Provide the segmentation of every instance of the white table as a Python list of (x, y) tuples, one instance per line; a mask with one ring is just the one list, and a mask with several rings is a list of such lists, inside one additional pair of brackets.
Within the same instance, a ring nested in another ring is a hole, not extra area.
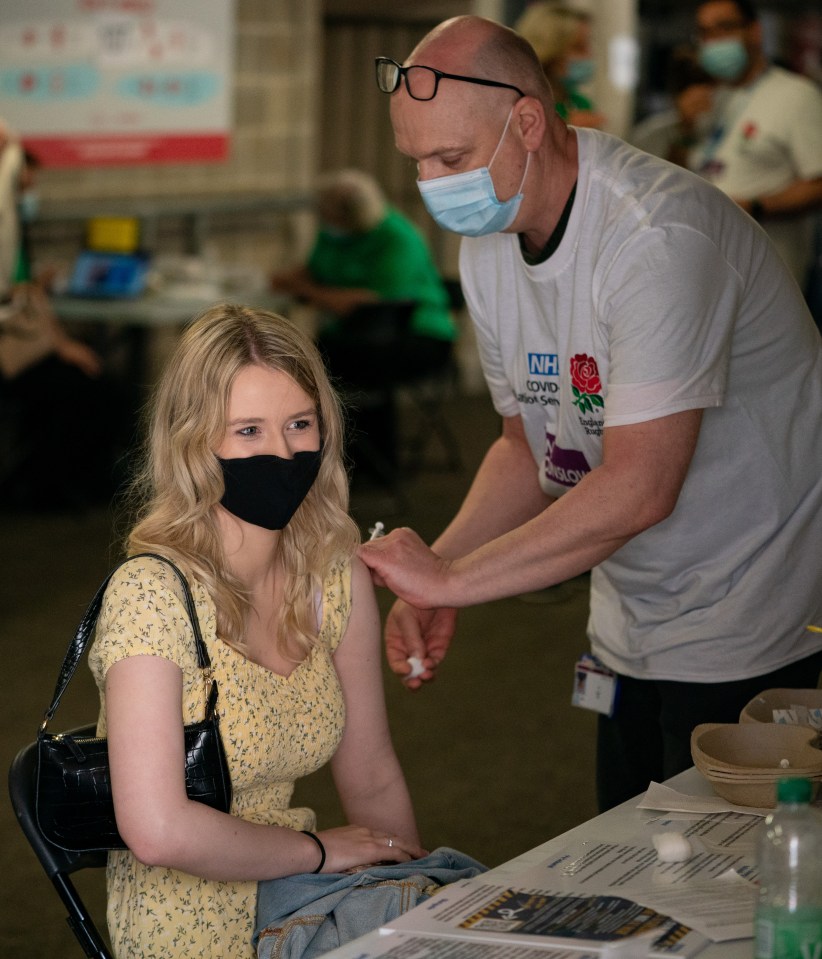
[(149, 328), (182, 326), (205, 309), (221, 301), (244, 304), (280, 313), (287, 313), (292, 303), (291, 298), (285, 295), (266, 291), (233, 291), (207, 298), (173, 294), (169, 292), (150, 292), (132, 299), (110, 299), (88, 298), (60, 295), (52, 298), (52, 305), (59, 319), (70, 322), (99, 323), (115, 326)]
[[(637, 797), (554, 838), (489, 871), (483, 878), (499, 881), (520, 872), (526, 867), (535, 866), (577, 843), (587, 839), (604, 837), (619, 841), (647, 832), (648, 838), (657, 830), (653, 825), (645, 825), (652, 813), (637, 808)], [(753, 954), (753, 939), (709, 944), (695, 959), (749, 959)], [(387, 938), (375, 932), (327, 954), (323, 959), (368, 959), (377, 943), (385, 943)], [(691, 795), (714, 795), (712, 788), (694, 767), (665, 782), (672, 788)], [(416, 909), (425, 909), (423, 904)]]
[(127, 356), (126, 375), (130, 382), (144, 384), (152, 382), (163, 365), (167, 349), (162, 345), (201, 312), (219, 302), (237, 303), (288, 315), (294, 301), (287, 295), (264, 290), (248, 291), (238, 290), (219, 292), (210, 297), (184, 295), (168, 290), (148, 293), (132, 299), (87, 298), (64, 295), (53, 296), (51, 303), (59, 319), (64, 322), (90, 324), (111, 330), (116, 341), (124, 343)]

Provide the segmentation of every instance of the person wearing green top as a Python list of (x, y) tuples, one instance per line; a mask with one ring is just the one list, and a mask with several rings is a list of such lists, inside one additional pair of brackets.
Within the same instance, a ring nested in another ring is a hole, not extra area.
[[(393, 387), (442, 369), (450, 361), (457, 332), (447, 291), (423, 235), (409, 219), (389, 205), (375, 179), (363, 171), (348, 169), (325, 174), (318, 182), (316, 193), (320, 226), (306, 263), (273, 276), (271, 286), (317, 308), (324, 319), (317, 339), (330, 373), (346, 394), (380, 390), (381, 402), (374, 404), (354, 401), (353, 459), (357, 460), (356, 434), (365, 434), (392, 468), (397, 463), (396, 416), (393, 404)], [(408, 330), (389, 332), (364, 329), (357, 321), (357, 308), (383, 301), (415, 301)]]

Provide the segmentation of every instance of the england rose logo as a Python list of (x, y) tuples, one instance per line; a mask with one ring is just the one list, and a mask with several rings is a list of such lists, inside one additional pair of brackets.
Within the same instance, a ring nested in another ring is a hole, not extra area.
[(602, 389), (597, 363), (595, 359), (585, 354), (575, 354), (570, 361), (570, 370), (573, 394), (575, 398), (572, 402), (583, 412), (593, 412), (595, 407), (604, 408), (604, 402), (600, 394)]

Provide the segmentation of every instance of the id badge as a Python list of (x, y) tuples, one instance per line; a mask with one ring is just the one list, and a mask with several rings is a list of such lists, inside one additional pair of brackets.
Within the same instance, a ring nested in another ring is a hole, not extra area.
[(591, 654), (586, 653), (581, 656), (575, 666), (574, 685), (572, 697), (572, 705), (592, 710), (611, 717), (616, 706), (618, 689), (618, 676)]

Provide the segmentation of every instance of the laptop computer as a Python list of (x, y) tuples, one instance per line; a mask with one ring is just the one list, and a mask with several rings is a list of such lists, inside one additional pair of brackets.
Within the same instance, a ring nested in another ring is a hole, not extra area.
[(136, 298), (142, 294), (146, 287), (149, 259), (146, 254), (136, 253), (115, 253), (86, 250), (79, 254), (75, 262), (69, 282), (67, 291), (69, 295), (82, 298), (121, 299)]

